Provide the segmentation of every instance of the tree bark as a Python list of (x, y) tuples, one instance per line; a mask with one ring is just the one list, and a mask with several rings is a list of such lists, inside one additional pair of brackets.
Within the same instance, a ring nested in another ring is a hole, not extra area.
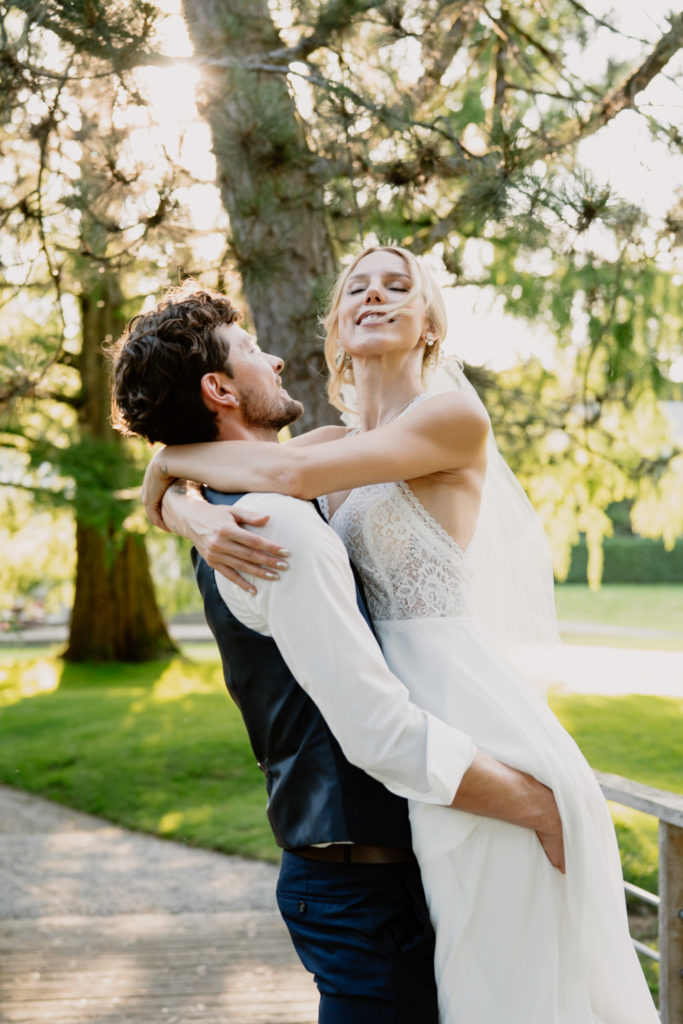
[(107, 336), (118, 336), (125, 327), (121, 312), (122, 299), (117, 280), (104, 274), (95, 286), (81, 298), (83, 344), (80, 361), (83, 401), (79, 415), (81, 438), (92, 446), (93, 459), (98, 458), (88, 481), (77, 481), (76, 506), (77, 528), (77, 562), (75, 594), (66, 661), (141, 661), (168, 656), (177, 650), (169, 635), (157, 605), (143, 536), (122, 530), (123, 508), (117, 509), (110, 491), (115, 488), (117, 470), (121, 463), (123, 439), (110, 426), (108, 381), (102, 345)]
[(285, 64), (282, 75), (248, 69), (248, 60), (282, 49), (282, 42), (271, 19), (266, 0), (184, 0), (184, 12), (197, 56), (214, 62), (204, 68), (200, 109), (210, 126), (222, 199), (230, 219), (233, 250), (260, 346), (285, 358), (285, 383), (292, 395), (303, 401), (307, 412), (294, 431), (338, 420), (338, 415), (327, 403), (324, 384), (326, 375), (318, 318), (337, 269), (324, 211), (324, 181), (316, 155), (310, 149), (287, 84)]

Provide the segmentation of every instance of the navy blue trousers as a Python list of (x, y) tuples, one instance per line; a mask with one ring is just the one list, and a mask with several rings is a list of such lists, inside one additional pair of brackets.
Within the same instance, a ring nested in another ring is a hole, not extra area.
[(278, 904), (302, 964), (314, 975), (320, 994), (319, 1024), (422, 1024), (438, 1024), (437, 1000), (433, 966), (434, 934), (429, 919), (418, 869), (416, 863), (371, 865), (319, 862), (284, 851), (277, 889)]

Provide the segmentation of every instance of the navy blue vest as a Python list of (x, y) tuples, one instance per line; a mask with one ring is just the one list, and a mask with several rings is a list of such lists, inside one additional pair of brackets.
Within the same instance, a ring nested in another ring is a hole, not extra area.
[[(278, 845), (289, 850), (317, 843), (352, 841), (356, 843), (410, 848), (411, 842), (406, 802), (390, 792), (381, 784), (348, 762), (318, 709), (291, 674), (274, 641), (244, 626), (228, 609), (217, 588), (213, 571), (193, 548), (192, 559), (208, 622), (220, 650), (227, 689), (241, 712), (257, 762), (265, 775), (268, 795), (267, 815)], [(215, 504), (233, 504), (241, 495), (226, 495), (205, 488), (205, 498)], [(369, 622), (362, 597), (358, 589), (359, 608)]]

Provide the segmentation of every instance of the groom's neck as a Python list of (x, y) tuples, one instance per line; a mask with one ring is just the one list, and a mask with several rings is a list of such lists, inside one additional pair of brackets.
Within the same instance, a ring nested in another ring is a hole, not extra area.
[(215, 440), (220, 441), (256, 441), (278, 442), (278, 432), (275, 428), (264, 425), (252, 425), (246, 424), (236, 417), (231, 419), (227, 418), (219, 421), (218, 430)]

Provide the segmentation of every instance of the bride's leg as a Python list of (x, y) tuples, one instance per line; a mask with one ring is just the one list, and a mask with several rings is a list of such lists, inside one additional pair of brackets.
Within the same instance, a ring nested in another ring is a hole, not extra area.
[(549, 864), (534, 832), (492, 820), (478, 819), (461, 845), (436, 857), (421, 859), (421, 871), (437, 939), (435, 961), (442, 1024), (490, 1024), (493, 1020), (510, 1024), (594, 1024), (586, 987), (579, 980), (578, 951), (569, 925), (565, 878)]

